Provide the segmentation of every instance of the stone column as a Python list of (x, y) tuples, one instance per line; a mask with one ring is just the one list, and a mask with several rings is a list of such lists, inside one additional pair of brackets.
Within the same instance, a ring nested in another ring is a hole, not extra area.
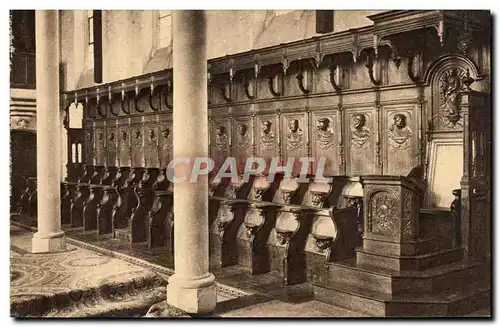
[(59, 38), (59, 14), (57, 10), (36, 10), (36, 78), (37, 108), (37, 195), (38, 211), (37, 209), (38, 231), (32, 237), (32, 253), (65, 251), (65, 238), (64, 233), (61, 229), (60, 204), (61, 146), (61, 129), (59, 97), (59, 53), (60, 49)]
[[(173, 119), (174, 123), (173, 140), (174, 158), (208, 157), (207, 61), (206, 54), (205, 15), (204, 11), (173, 11), (173, 52), (174, 100)], [(215, 276), (209, 272), (209, 259), (208, 192), (208, 179), (204, 178), (195, 183), (174, 183), (174, 215), (175, 273), (169, 280), (167, 295), (167, 303), (192, 314), (207, 314), (215, 310), (216, 298)], [(175, 175), (179, 178), (186, 176), (189, 181), (190, 165), (176, 164)]]

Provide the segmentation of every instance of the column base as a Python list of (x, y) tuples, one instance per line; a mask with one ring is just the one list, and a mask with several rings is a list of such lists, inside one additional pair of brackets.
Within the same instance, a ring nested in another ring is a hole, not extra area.
[(33, 234), (32, 241), (32, 253), (39, 253), (58, 252), (62, 252), (66, 250), (66, 244), (65, 233), (61, 231), (61, 232), (42, 235), (38, 232)]
[(167, 289), (167, 303), (190, 314), (208, 314), (214, 312), (217, 300), (215, 280), (215, 276), (209, 272), (207, 274), (199, 277), (186, 277), (175, 274), (169, 278)]

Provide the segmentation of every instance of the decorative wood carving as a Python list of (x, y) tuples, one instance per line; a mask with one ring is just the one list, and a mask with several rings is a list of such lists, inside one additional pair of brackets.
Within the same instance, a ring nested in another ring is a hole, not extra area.
[(304, 132), (300, 126), (300, 124), (299, 119), (292, 119), (288, 122), (287, 145), (287, 150), (290, 151), (295, 151), (301, 149), (304, 143)]
[(443, 127), (448, 128), (448, 126), (452, 128), (457, 124), (461, 125), (459, 122), (462, 117), (461, 114), (461, 91), (464, 91), (466, 87), (463, 82), (467, 77), (464, 70), (457, 68), (452, 68), (447, 70), (440, 76), (439, 80), (441, 107), (442, 113), (444, 113), (448, 123)]
[(173, 108), (173, 103), (169, 103), (168, 98), (170, 96), (172, 96), (173, 92), (173, 83), (170, 77), (169, 79), (167, 79), (165, 92), (163, 92), (164, 97), (164, 102), (167, 109), (172, 110)]
[(314, 237), (315, 243), (315, 245), (319, 253), (324, 253), (324, 252), (326, 249), (330, 248), (333, 243), (333, 238), (326, 238), (322, 239)]
[(112, 89), (111, 85), (109, 86), (108, 87), (108, 103), (110, 111), (113, 116), (117, 116), (119, 115), (119, 111), (117, 112), (115, 112), (113, 104), (115, 99), (114, 95), (113, 97)]
[(132, 133), (131, 137), (132, 139), (131, 144), (132, 142), (131, 149), (131, 165), (134, 167), (139, 167), (143, 165), (143, 159), (144, 155), (143, 146), (143, 137), (142, 132), (140, 127), (134, 127), (136, 128), (132, 128)]
[[(97, 94), (96, 103), (96, 108), (98, 115), (102, 118), (106, 118), (107, 114), (107, 106), (105, 101), (101, 101), (101, 98), (99, 94), (99, 88), (97, 88), (98, 96)], [(102, 105), (102, 102), (104, 102), (104, 105)]]
[[(282, 92), (280, 91), (276, 91), (274, 88), (274, 80), (280, 76), (278, 75), (274, 75), (276, 76), (268, 77), (268, 88), (272, 96), (273, 95), (274, 97), (278, 97), (282, 95)], [(279, 86), (280, 82), (278, 79), (278, 84)]]
[(296, 77), (300, 91), (304, 94), (309, 94), (311, 91), (311, 89), (307, 89), (304, 87), (304, 83), (303, 68), (302, 64), (299, 60), (298, 65), (298, 72), (296, 76)]
[(247, 79), (247, 77), (246, 73), (244, 73), (242, 74), (243, 82), (243, 86), (245, 93), (246, 97), (250, 100), (254, 100), (255, 99), (256, 89), (256, 85), (255, 80), (256, 82), (256, 78), (254, 79), (253, 88), (253, 94), (251, 94), (249, 90), (250, 84)]
[(119, 150), (120, 156), (119, 158), (120, 166), (129, 166), (130, 164), (131, 156), (131, 152), (130, 139), (127, 130), (123, 127), (120, 131), (120, 138), (119, 142), (120, 146)]
[(388, 130), (389, 144), (393, 149), (404, 150), (410, 147), (412, 139), (412, 133), (411, 128), (407, 125), (406, 118), (407, 120), (406, 114), (398, 113), (393, 116), (393, 122), (390, 126)]
[(146, 128), (147, 132), (146, 146), (144, 150), (145, 151), (144, 156), (145, 154), (145, 162), (148, 167), (157, 167), (159, 159), (159, 144), (157, 132), (157, 127), (151, 126)]
[[(231, 82), (228, 86), (228, 87), (225, 86), (220, 89), (221, 90), (221, 94), (223, 98), (226, 102), (232, 102), (233, 87)], [(228, 92), (229, 94), (229, 95), (227, 94)]]
[(406, 237), (408, 237), (412, 235), (412, 217), (413, 197), (413, 193), (411, 192), (404, 192), (403, 208), (402, 227), (402, 235)]
[(161, 146), (160, 153), (160, 166), (166, 168), (167, 168), (173, 156), (172, 149), (173, 151), (173, 141), (171, 127), (166, 125), (161, 127), (161, 133), (160, 142)]
[(219, 151), (227, 151), (229, 146), (229, 141), (226, 128), (225, 126), (217, 126), (216, 130), (215, 141), (215, 146), (218, 152)]
[(107, 142), (105, 152), (107, 160), (106, 164), (109, 166), (115, 166), (116, 164), (116, 159), (117, 147), (116, 143), (117, 141), (116, 132), (116, 128), (110, 128), (108, 129), (107, 130)]
[(262, 123), (263, 127), (260, 134), (261, 136), (261, 145), (262, 149), (267, 150), (274, 150), (276, 146), (275, 137), (274, 131), (272, 130), (273, 124), (270, 120), (264, 120)]
[(397, 202), (393, 195), (387, 192), (381, 191), (371, 195), (369, 206), (369, 230), (373, 233), (389, 236), (398, 235), (398, 225), (397, 208)]
[(366, 114), (353, 114), (351, 120), (351, 145), (356, 148), (365, 149), (370, 145), (367, 142), (371, 135), (370, 129), (366, 125)]
[(380, 79), (376, 79), (374, 75), (374, 55), (371, 51), (367, 51), (367, 62), (365, 66), (367, 69), (370, 80), (374, 86), (380, 86), (382, 83)]
[(121, 106), (122, 112), (128, 115), (131, 113), (130, 108), (130, 99), (129, 92), (124, 92), (126, 91), (122, 90), (121, 97)]
[(95, 134), (96, 132), (96, 141), (95, 145), (96, 149), (95, 154), (96, 165), (104, 166), (105, 162), (105, 138), (104, 131), (100, 129), (96, 129)]
[(108, 234), (112, 233), (112, 222), (111, 218), (113, 209), (118, 199), (118, 194), (114, 188), (109, 187), (104, 189), (104, 194), (100, 202), (97, 207), (97, 224), (98, 234)]
[(167, 95), (164, 95), (165, 91), (164, 92), (165, 87), (163, 86), (157, 86), (155, 87), (153, 83), (151, 86), (151, 91), (149, 95), (148, 100), (149, 106), (152, 111), (157, 112), (161, 110), (161, 99)]
[(338, 67), (339, 69), (339, 61), (338, 56), (332, 55), (330, 57), (329, 74), (329, 79), (332, 86), (337, 93), (341, 93), (342, 89), (335, 79), (337, 72)]
[(317, 119), (317, 124), (316, 137), (317, 147), (320, 149), (325, 150), (334, 146), (335, 136), (332, 129), (333, 124), (328, 117), (322, 117)]

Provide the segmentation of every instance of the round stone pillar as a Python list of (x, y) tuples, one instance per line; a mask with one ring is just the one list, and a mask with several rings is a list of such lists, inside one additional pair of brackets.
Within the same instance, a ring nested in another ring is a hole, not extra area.
[(59, 34), (59, 14), (57, 10), (36, 10), (36, 90), (37, 122), (37, 207), (38, 232), (32, 236), (32, 253), (55, 252), (65, 250), (65, 238), (64, 233), (61, 229), (60, 204), (61, 149), (61, 129), (59, 97), (59, 53), (60, 49)]
[[(208, 157), (207, 59), (206, 50), (205, 15), (204, 11), (179, 11), (173, 11), (173, 70), (174, 86), (173, 119), (174, 123), (173, 136), (174, 143), (173, 148), (174, 158), (190, 158), (192, 163), (195, 157)], [(196, 183), (178, 182), (174, 183), (174, 214), (175, 274), (168, 280), (167, 303), (192, 314), (206, 314), (214, 311), (216, 303), (216, 295), (215, 276), (209, 272), (208, 178), (201, 178)], [(176, 164), (175, 175), (179, 178), (190, 179), (191, 165)]]

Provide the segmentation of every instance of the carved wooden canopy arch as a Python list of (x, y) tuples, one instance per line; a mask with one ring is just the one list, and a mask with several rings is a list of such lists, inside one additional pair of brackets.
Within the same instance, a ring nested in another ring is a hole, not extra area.
[(423, 79), (426, 85), (430, 85), (436, 82), (445, 71), (450, 69), (457, 68), (465, 71), (469, 70), (470, 77), (477, 81), (482, 79), (483, 77), (479, 72), (478, 68), (473, 61), (466, 57), (457, 53), (452, 55), (444, 55), (440, 57), (431, 64), (429, 66), (425, 71)]

